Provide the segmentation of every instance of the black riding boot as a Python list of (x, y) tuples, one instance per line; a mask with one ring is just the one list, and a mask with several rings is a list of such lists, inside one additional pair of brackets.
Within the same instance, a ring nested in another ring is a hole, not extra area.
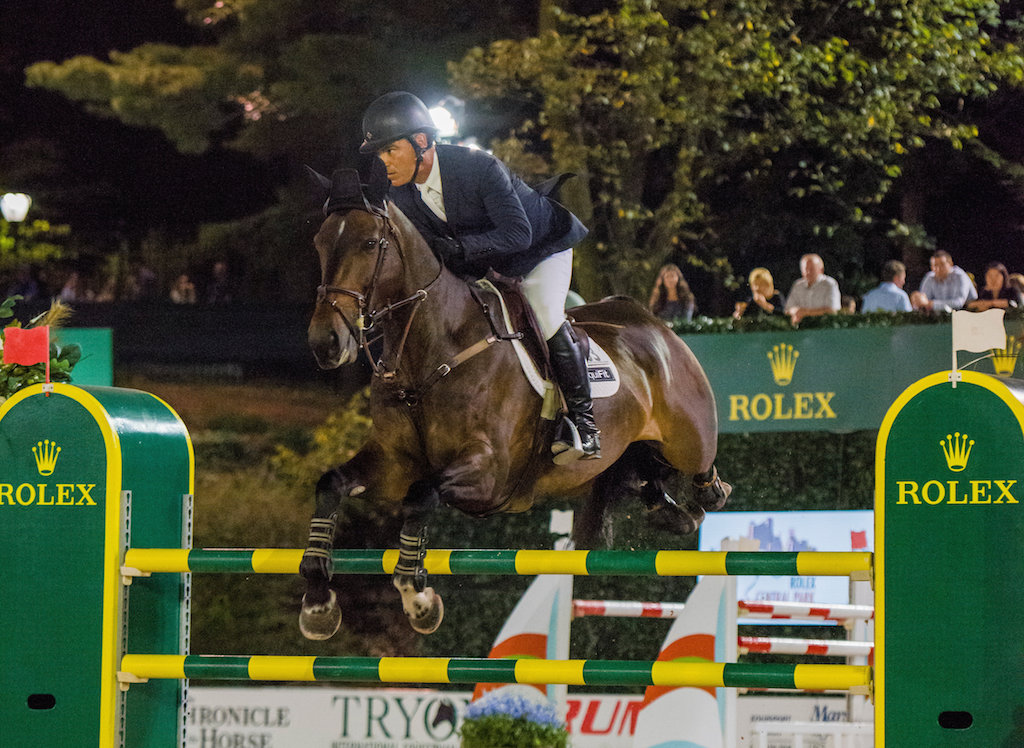
[(581, 347), (571, 326), (567, 320), (547, 342), (548, 350), (554, 376), (566, 400), (569, 424), (556, 435), (551, 448), (554, 455), (553, 460), (557, 465), (567, 464), (577, 459), (595, 459), (600, 457), (599, 431), (595, 423), (586, 363)]

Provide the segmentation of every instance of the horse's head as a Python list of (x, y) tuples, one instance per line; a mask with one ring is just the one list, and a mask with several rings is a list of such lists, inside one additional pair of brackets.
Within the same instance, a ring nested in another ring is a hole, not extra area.
[(317, 290), (317, 304), (308, 329), (308, 340), (320, 368), (330, 369), (356, 360), (361, 346), (374, 337), (392, 310), (420, 297), (405, 290), (407, 270), (403, 245), (422, 240), (404, 219), (397, 228), (386, 197), (387, 179), (380, 171), (363, 180), (356, 170), (337, 170), (329, 182), (330, 194), (324, 206), (326, 217), (314, 240), (321, 267), (321, 282)]

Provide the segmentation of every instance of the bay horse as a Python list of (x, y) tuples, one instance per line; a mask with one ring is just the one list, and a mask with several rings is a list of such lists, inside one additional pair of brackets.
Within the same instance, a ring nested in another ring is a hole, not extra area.
[[(714, 469), (718, 436), (715, 400), (706, 375), (689, 347), (664, 324), (635, 302), (622, 296), (570, 310), (575, 325), (605, 350), (617, 367), (621, 382), (614, 396), (594, 399), (595, 416), (602, 433), (602, 458), (555, 466), (547, 449), (553, 429), (543, 427), (542, 399), (528, 382), (508, 336), (497, 335), (469, 284), (446, 269), (407, 218), (387, 199), (385, 186), (362, 185), (356, 170), (339, 170), (322, 184), (330, 189), (325, 218), (314, 240), (322, 275), (307, 338), (320, 368), (332, 369), (354, 361), (364, 351), (374, 371), (370, 399), (372, 426), (367, 442), (351, 460), (325, 473), (317, 484), (308, 545), (299, 568), (306, 582), (299, 627), (308, 639), (329, 639), (342, 621), (335, 593), (329, 586), (337, 513), (344, 499), (361, 494), (400, 506), (403, 523), (393, 580), (412, 628), (424, 634), (436, 630), (444, 613), (441, 598), (427, 584), (423, 564), (430, 516), (440, 501), (474, 517), (527, 510), (539, 498), (590, 495), (573, 528), (578, 546), (595, 542), (606, 505), (630, 481), (641, 486), (640, 496), (659, 524), (684, 535), (695, 531), (707, 510), (721, 509), (731, 490)], [(678, 504), (663, 491), (664, 480), (677, 472), (692, 477), (692, 494)], [(370, 354), (370, 339), (382, 335), (382, 354), (376, 362)]]

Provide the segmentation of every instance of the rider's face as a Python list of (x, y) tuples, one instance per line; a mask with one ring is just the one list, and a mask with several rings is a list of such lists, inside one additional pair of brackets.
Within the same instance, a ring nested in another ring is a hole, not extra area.
[(404, 138), (393, 142), (381, 149), (377, 154), (386, 167), (388, 177), (393, 186), (402, 186), (409, 183), (413, 177), (416, 165), (416, 154), (410, 142)]

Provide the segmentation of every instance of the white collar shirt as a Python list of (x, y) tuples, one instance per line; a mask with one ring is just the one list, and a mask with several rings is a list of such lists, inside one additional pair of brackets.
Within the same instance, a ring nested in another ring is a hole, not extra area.
[(416, 185), (426, 206), (443, 221), (447, 221), (446, 213), (444, 205), (438, 154), (435, 149), (433, 164), (427, 179), (424, 183)]

